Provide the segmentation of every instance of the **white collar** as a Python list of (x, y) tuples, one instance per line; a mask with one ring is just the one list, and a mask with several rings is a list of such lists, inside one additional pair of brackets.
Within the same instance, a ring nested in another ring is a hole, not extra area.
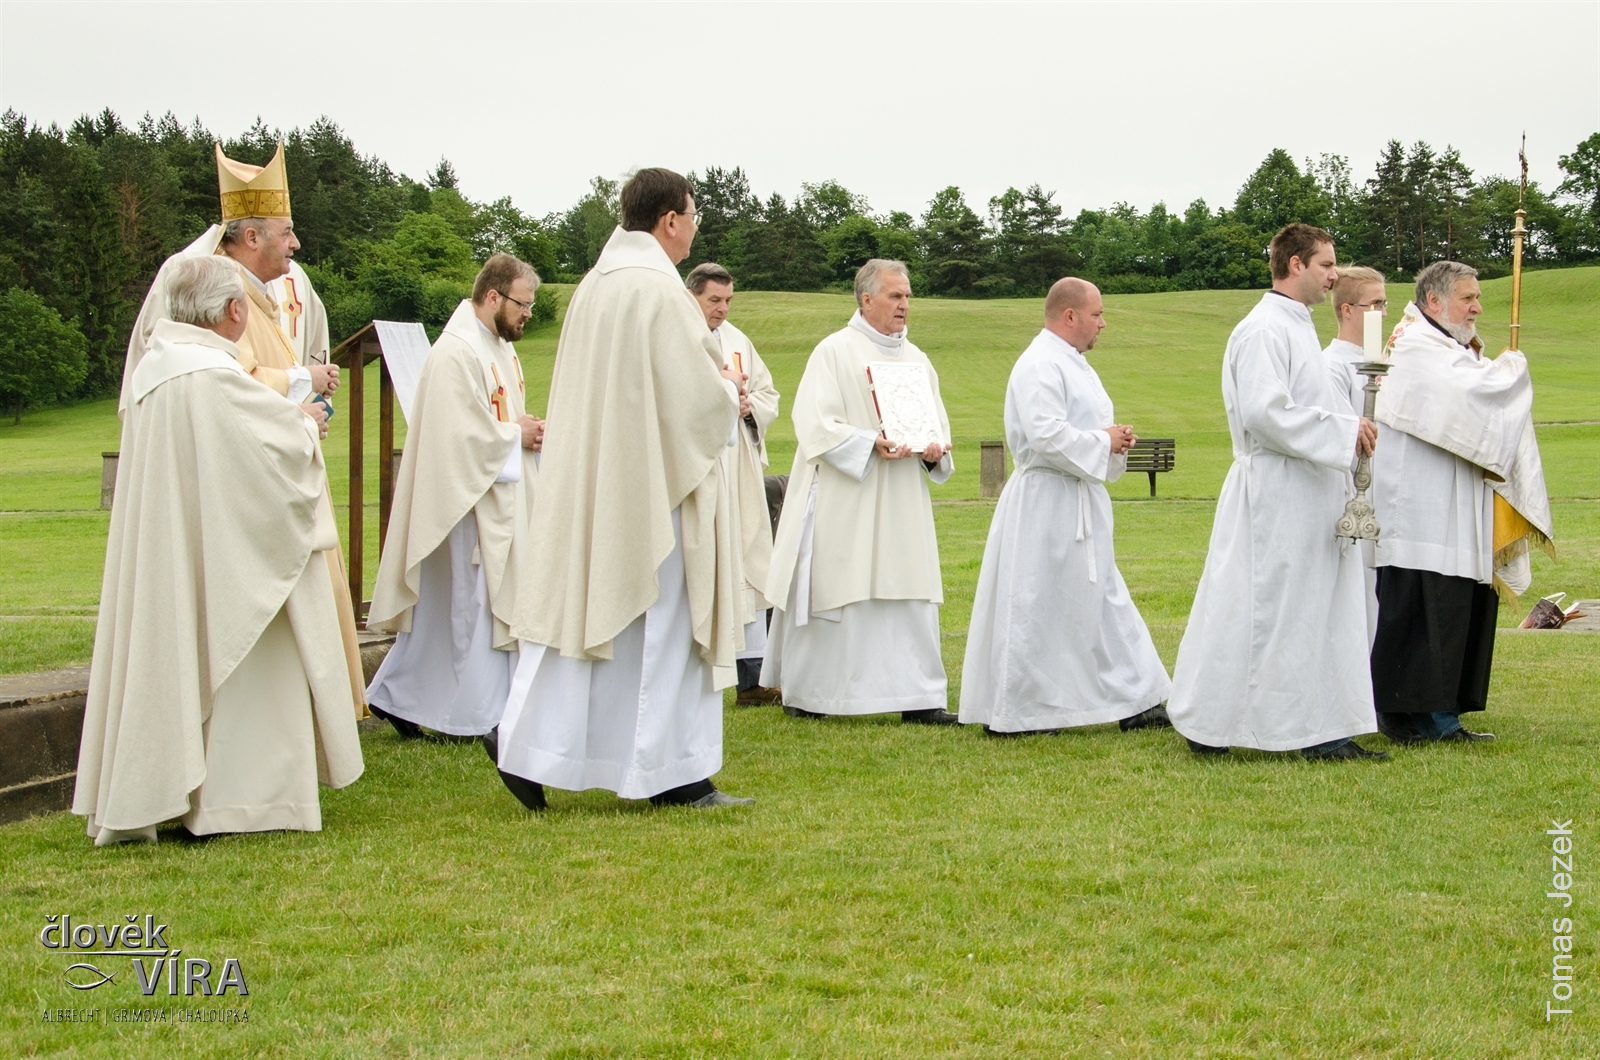
[(854, 329), (868, 337), (874, 344), (887, 353), (897, 355), (902, 353), (907, 340), (908, 328), (892, 335), (887, 335), (878, 331), (867, 322), (858, 309), (850, 319), (847, 326)]
[(1044, 327), (1035, 341), (1043, 340), (1054, 347), (1059, 351), (1067, 353), (1073, 358), (1086, 362), (1086, 356), (1070, 343), (1049, 329)]
[(649, 232), (626, 231), (619, 227), (613, 232), (594, 266), (595, 271), (603, 275), (625, 268), (644, 268), (660, 272), (681, 282), (681, 277), (659, 242)]

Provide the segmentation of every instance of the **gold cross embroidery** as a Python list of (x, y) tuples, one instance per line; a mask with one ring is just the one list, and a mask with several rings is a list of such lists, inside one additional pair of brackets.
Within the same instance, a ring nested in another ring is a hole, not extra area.
[(292, 276), (285, 276), (284, 280), (287, 296), (281, 311), (289, 317), (289, 326), (288, 331), (291, 338), (298, 338), (298, 322), (304, 311), (303, 303), (298, 296), (295, 286), (295, 282)]

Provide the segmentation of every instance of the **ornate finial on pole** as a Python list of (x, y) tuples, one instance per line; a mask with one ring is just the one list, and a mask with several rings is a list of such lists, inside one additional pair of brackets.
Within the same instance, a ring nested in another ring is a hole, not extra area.
[(1526, 215), (1524, 206), (1528, 177), (1528, 166), (1526, 156), (1526, 135), (1524, 131), (1519, 156), (1521, 172), (1521, 180), (1519, 188), (1519, 205), (1515, 215), (1515, 224), (1512, 231), (1513, 244), (1512, 291), (1511, 297), (1509, 350), (1519, 350), (1520, 330), (1520, 311), (1522, 264), (1524, 240), (1527, 230), (1524, 223)]

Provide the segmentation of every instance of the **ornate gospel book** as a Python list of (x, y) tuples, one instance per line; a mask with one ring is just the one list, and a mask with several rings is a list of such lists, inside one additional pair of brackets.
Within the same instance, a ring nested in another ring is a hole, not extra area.
[(891, 442), (921, 452), (934, 443), (947, 445), (926, 366), (920, 363), (872, 362), (867, 367), (867, 376), (883, 434)]

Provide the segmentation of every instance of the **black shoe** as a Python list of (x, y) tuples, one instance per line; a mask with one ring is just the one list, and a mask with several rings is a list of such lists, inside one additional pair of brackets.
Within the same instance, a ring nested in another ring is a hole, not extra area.
[(1401, 744), (1415, 744), (1425, 742), (1423, 737), (1414, 730), (1406, 716), (1379, 712), (1376, 717), (1379, 733), (1393, 742)]
[(901, 713), (902, 722), (907, 723), (939, 726), (960, 724), (958, 715), (943, 709), (936, 708), (931, 710), (905, 711)]
[(532, 811), (541, 811), (548, 808), (543, 785), (498, 769), (498, 726), (481, 736), (480, 741), (505, 786), (525, 807)]
[(1225, 755), (1229, 754), (1229, 748), (1201, 744), (1191, 739), (1186, 739), (1187, 745), (1192, 752), (1202, 755)]
[(1067, 730), (1062, 728), (1012, 731), (1004, 731), (996, 730), (985, 724), (982, 730), (991, 737), (1004, 738), (1041, 735), (1052, 735), (1061, 733)]
[(418, 739), (423, 738), (424, 734), (421, 727), (415, 723), (391, 714), (374, 705), (369, 703), (369, 710), (373, 715), (388, 720), (402, 739)]
[(783, 710), (786, 715), (792, 718), (821, 719), (826, 717), (826, 715), (819, 713), (804, 710), (800, 708), (788, 705), (784, 705)]
[(712, 792), (687, 804), (692, 808), (701, 809), (735, 806), (752, 805), (756, 800), (752, 797), (736, 797), (715, 788)]
[(1492, 741), (1496, 738), (1494, 734), (1475, 732), (1462, 727), (1457, 729), (1438, 738), (1438, 742), (1485, 742)]
[(1120, 729), (1125, 732), (1148, 728), (1172, 728), (1165, 703), (1163, 703), (1130, 717), (1122, 719), (1118, 722)]
[(1329, 750), (1324, 751), (1302, 750), (1301, 755), (1308, 760), (1317, 761), (1356, 760), (1360, 759), (1378, 761), (1389, 760), (1390, 756), (1387, 752), (1367, 750), (1352, 739)]

